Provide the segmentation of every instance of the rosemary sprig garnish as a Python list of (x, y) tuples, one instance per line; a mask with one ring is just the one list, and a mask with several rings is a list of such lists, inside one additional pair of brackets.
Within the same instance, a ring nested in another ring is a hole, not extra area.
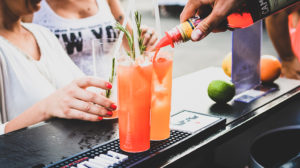
[[(126, 28), (122, 27), (122, 26), (118, 21), (115, 28), (123, 32), (124, 32), (125, 35), (129, 45), (130, 51), (127, 51), (128, 56), (129, 56), (134, 60), (135, 60), (135, 56), (134, 39), (133, 34), (131, 34), (129, 30)], [(143, 45), (144, 39), (142, 36), (141, 24), (141, 20), (142, 16), (137, 11), (133, 14), (135, 14), (135, 20), (137, 28), (138, 34), (138, 42), (141, 56), (143, 54), (146, 49), (146, 47), (147, 46)], [(112, 63), (112, 70), (111, 75), (109, 79), (109, 82), (113, 84), (115, 75), (115, 58), (113, 58)], [(110, 98), (111, 94), (111, 90), (106, 90), (106, 97), (109, 98)]]
[(146, 47), (144, 44), (143, 46), (144, 38), (142, 38), (141, 33), (142, 35), (141, 24), (141, 18), (142, 18), (141, 14), (139, 14), (136, 10), (135, 15), (135, 20), (137, 25), (138, 37), (138, 42), (141, 56), (146, 49)]
[(118, 22), (117, 21), (116, 26), (115, 28), (120, 30), (120, 31), (124, 32), (125, 35), (128, 42), (128, 43), (130, 50), (131, 51), (127, 51), (127, 54), (134, 60), (135, 60), (134, 47), (134, 42), (133, 35), (131, 35), (131, 34), (126, 28), (122, 27), (122, 25)]
[[(123, 32), (124, 32), (125, 35), (129, 45), (130, 51), (127, 51), (127, 54), (134, 60), (135, 60), (135, 56), (134, 41), (133, 34), (131, 34), (129, 30), (123, 27), (122, 26), (118, 21), (115, 28)], [(141, 15), (137, 10), (135, 13), (135, 20), (137, 28), (138, 34), (138, 42), (141, 56), (143, 54), (146, 49), (146, 47), (147, 46), (143, 45), (144, 39), (141, 34), (142, 34), (141, 25), (141, 21), (142, 17)]]
[[(113, 58), (112, 61), (112, 70), (110, 78), (109, 77), (109, 81), (112, 85), (113, 84), (115, 75), (115, 58)], [(110, 98), (111, 94), (111, 90), (106, 90), (106, 97), (109, 98)]]

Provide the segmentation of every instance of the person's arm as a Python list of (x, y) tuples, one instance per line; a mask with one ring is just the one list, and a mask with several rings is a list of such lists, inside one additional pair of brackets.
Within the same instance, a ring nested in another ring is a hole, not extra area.
[[(158, 38), (157, 39), (157, 35), (153, 28), (148, 27), (144, 25), (141, 26), (142, 32), (142, 36), (144, 39), (144, 44), (147, 48), (147, 50), (151, 50), (154, 49), (154, 45)], [(114, 17), (119, 23), (123, 24), (124, 18), (125, 20), (125, 15), (123, 10), (121, 6), (121, 4), (119, 0), (107, 0), (108, 3), (110, 7), (110, 9)], [(123, 44), (126, 49), (130, 49), (129, 48), (125, 35), (123, 38)], [(127, 24), (126, 27), (131, 33), (132, 31), (132, 29), (130, 19), (129, 19)]]
[(4, 130), (4, 133), (12, 132), (13, 131), (30, 126), (35, 124), (46, 120), (50, 118), (40, 110), (41, 108), (41, 103), (37, 103), (18, 116), (14, 119), (6, 123)]
[(100, 94), (95, 93), (87, 90), (84, 88), (91, 87), (96, 87), (104, 89), (111, 89), (112, 85), (98, 78), (92, 77), (84, 77), (74, 81), (70, 84), (58, 90), (46, 98), (40, 101), (28, 109), (17, 117), (13, 119), (7, 123), (5, 129), (5, 133), (9, 132), (26, 127), (51, 118), (51, 117), (55, 117), (71, 119), (78, 119), (90, 121), (98, 121), (102, 120), (102, 115), (107, 117), (112, 115), (112, 111), (117, 108), (115, 104), (110, 100)]
[(270, 38), (274, 46), (280, 57), (283, 61), (289, 61), (294, 59), (294, 54), (292, 50), (290, 36), (289, 37), (288, 18), (288, 14), (285, 12), (281, 12), (276, 14), (275, 14), (266, 18), (266, 27)]
[(288, 78), (300, 79), (300, 64), (292, 49), (290, 36), (289, 32), (288, 21), (288, 17), (289, 13), (288, 10), (284, 10), (286, 11), (283, 11), (273, 15), (266, 18), (266, 27), (270, 38), (278, 54), (281, 59), (282, 65), (282, 76), (284, 76)]
[[(123, 10), (122, 8), (119, 0), (107, 0), (109, 6), (112, 14), (114, 16), (115, 20), (121, 24), (123, 24), (124, 19), (125, 15)], [(125, 36), (123, 38), (123, 45), (126, 50), (129, 50), (129, 46)], [(131, 30), (130, 24), (127, 24), (126, 27)]]

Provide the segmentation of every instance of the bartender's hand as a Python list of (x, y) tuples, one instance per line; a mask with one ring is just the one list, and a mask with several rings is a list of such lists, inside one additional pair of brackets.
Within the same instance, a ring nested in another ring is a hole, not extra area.
[(180, 21), (183, 22), (190, 18), (196, 14), (197, 14), (201, 17), (203, 16), (205, 17), (194, 30), (191, 37), (193, 41), (198, 41), (202, 39), (206, 36), (211, 32), (215, 32), (224, 31), (227, 29), (227, 25), (225, 24), (227, 16), (243, 2), (245, 0), (189, 0), (187, 3), (180, 16)]
[(146, 49), (147, 51), (151, 51), (155, 49), (155, 44), (158, 39), (158, 36), (154, 29), (145, 25), (141, 25), (142, 34), (141, 32), (142, 38), (144, 38), (144, 40), (143, 44), (147, 47)]
[(299, 81), (300, 77), (300, 64), (296, 56), (291, 57), (294, 59), (290, 60), (282, 60), (282, 70), (281, 75), (284, 77), (294, 79), (298, 79)]
[(92, 121), (97, 121), (102, 120), (102, 116), (112, 116), (112, 111), (116, 109), (115, 104), (100, 93), (98, 94), (94, 92), (90, 91), (84, 88), (91, 87), (95, 87), (105, 89), (111, 89), (112, 85), (110, 83), (95, 77), (84, 77), (74, 81), (70, 84), (65, 87), (58, 90), (45, 99), (40, 102), (41, 104), (42, 110), (47, 118), (55, 117), (71, 119), (78, 119)]

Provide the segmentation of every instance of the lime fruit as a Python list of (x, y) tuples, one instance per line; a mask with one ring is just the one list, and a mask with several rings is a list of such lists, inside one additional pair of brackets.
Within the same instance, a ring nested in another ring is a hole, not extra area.
[(229, 101), (234, 97), (235, 93), (235, 86), (231, 82), (227, 82), (222, 80), (213, 80), (209, 85), (207, 90), (208, 94), (208, 95), (211, 99), (217, 103), (223, 103), (223, 104), (228, 102)]

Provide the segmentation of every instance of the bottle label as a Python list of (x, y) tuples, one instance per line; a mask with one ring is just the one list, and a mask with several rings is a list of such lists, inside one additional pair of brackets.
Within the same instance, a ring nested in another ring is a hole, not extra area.
[(247, 4), (251, 11), (251, 15), (252, 15), (254, 21), (256, 21), (266, 17), (288, 6), (298, 1), (299, 0), (258, 0), (254, 1), (252, 0), (248, 0), (247, 3), (249, 4)]
[(289, 5), (297, 1), (298, 0), (269, 0), (270, 8), (270, 12), (273, 13), (279, 10), (284, 8)]
[(196, 26), (192, 23), (191, 19), (187, 21), (181, 24), (180, 24), (179, 28), (182, 38), (184, 42), (189, 40), (191, 37), (192, 32), (195, 27)]
[[(270, 6), (269, 0), (263, 0), (259, 0), (260, 12), (261, 16), (265, 17), (270, 14), (271, 10), (271, 6)], [(271, 2), (273, 0), (270, 0)]]

